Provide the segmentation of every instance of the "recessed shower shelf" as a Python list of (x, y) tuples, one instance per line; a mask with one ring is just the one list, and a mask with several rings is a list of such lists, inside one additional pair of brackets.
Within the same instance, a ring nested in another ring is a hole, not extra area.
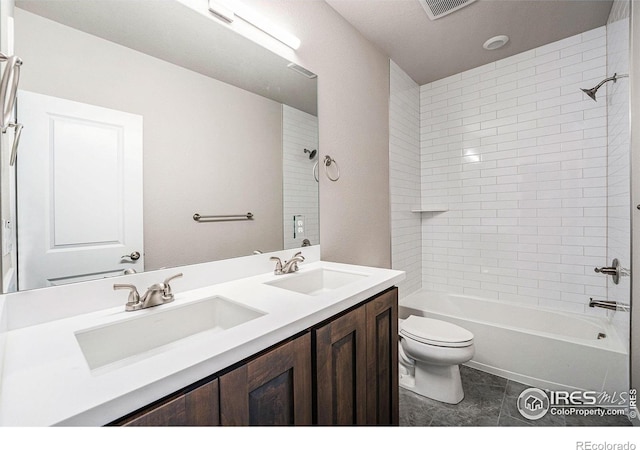
[(447, 205), (426, 205), (419, 208), (415, 208), (410, 211), (416, 213), (429, 212), (444, 212), (449, 211), (449, 209)]

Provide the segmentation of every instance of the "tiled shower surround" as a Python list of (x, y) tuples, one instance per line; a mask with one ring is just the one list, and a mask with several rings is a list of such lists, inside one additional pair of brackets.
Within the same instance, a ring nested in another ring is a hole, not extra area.
[(420, 119), (419, 86), (401, 68), (391, 61), (390, 66), (390, 183), (392, 227), (392, 261), (394, 269), (406, 271), (406, 279), (398, 285), (399, 295), (403, 296), (420, 289), (422, 273), (421, 219), (419, 215), (411, 212), (412, 208), (420, 204), (420, 156), (419, 152), (420, 140)]
[[(606, 26), (596, 29), (428, 84), (420, 87), (420, 147), (394, 143), (398, 136), (410, 136), (412, 131), (399, 129), (407, 124), (394, 113), (394, 92), (400, 90), (401, 70), (391, 63), (391, 149), (394, 267), (399, 260), (396, 244), (414, 233), (413, 227), (398, 228), (399, 223), (411, 225), (410, 218), (400, 222), (398, 211), (420, 207), (419, 199), (409, 207), (398, 203), (411, 201), (410, 177), (404, 174), (400, 162), (409, 162), (419, 151), (421, 174), (421, 207), (447, 211), (412, 213), (422, 217), (422, 288), (542, 306), (560, 310), (604, 314), (587, 306), (589, 297), (606, 298), (606, 277), (593, 272), (593, 267), (607, 265), (607, 110), (605, 101), (594, 102), (580, 91), (581, 87), (592, 87), (606, 76), (607, 50)], [(606, 88), (597, 93), (605, 99)]]
[[(284, 249), (293, 248), (302, 246), (303, 239), (308, 239), (312, 245), (317, 245), (319, 241), (319, 215), (318, 184), (313, 177), (313, 167), (318, 158), (317, 153), (313, 160), (309, 160), (309, 153), (304, 153), (304, 149), (313, 150), (318, 149), (318, 122), (317, 117), (283, 104), (283, 209), (284, 231)], [(304, 234), (296, 233), (294, 238), (294, 215), (304, 215)]]
[(579, 88), (593, 86), (606, 76), (606, 27), (600, 28), (465, 72), (421, 87), (422, 204), (445, 204), (450, 211), (423, 217), (423, 287), (537, 305), (564, 310), (587, 312), (588, 297), (605, 297), (606, 277), (594, 273), (593, 268), (606, 263), (606, 175), (607, 126), (605, 102), (595, 102), (584, 95)]

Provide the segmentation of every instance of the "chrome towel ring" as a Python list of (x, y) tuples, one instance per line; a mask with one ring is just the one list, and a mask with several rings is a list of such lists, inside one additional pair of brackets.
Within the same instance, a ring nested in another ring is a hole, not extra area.
[[(333, 158), (326, 154), (324, 157), (325, 173), (328, 179), (335, 182), (340, 178), (340, 171), (339, 167), (337, 163)], [(314, 165), (312, 170), (313, 176), (316, 182), (319, 182), (319, 175), (318, 168), (319, 160)], [(337, 173), (335, 177), (331, 177), (329, 173), (328, 167), (333, 164), (335, 164), (336, 169)]]
[[(325, 167), (325, 171), (327, 178), (332, 181), (337, 181), (340, 177), (340, 171), (339, 167), (337, 163), (333, 158), (328, 155), (325, 155), (324, 160)], [(335, 177), (330, 176), (328, 167), (329, 167), (333, 164), (331, 163), (335, 163), (335, 165), (337, 173)]]

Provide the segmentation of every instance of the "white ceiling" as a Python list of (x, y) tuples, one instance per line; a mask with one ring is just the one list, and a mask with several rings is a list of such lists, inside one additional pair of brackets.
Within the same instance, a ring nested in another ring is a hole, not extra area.
[[(421, 85), (562, 39), (606, 24), (613, 0), (479, 0), (460, 10), (434, 21), (430, 20), (418, 0), (324, 0), (333, 8)], [(507, 34), (511, 40), (505, 47), (492, 51), (484, 50), (481, 45), (491, 36)]]

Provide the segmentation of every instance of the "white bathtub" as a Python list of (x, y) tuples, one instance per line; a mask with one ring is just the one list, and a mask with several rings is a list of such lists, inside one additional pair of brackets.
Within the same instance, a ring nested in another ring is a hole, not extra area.
[[(476, 350), (474, 358), (466, 365), (516, 381), (536, 387), (557, 390), (572, 390), (576, 389), (612, 392), (620, 392), (629, 390), (628, 372), (629, 356), (613, 327), (607, 320), (502, 302), (452, 294), (421, 290), (399, 300), (399, 312), (401, 319), (413, 315), (429, 317), (454, 323), (465, 328), (473, 333)], [(602, 339), (597, 339), (600, 333), (607, 335)]]

